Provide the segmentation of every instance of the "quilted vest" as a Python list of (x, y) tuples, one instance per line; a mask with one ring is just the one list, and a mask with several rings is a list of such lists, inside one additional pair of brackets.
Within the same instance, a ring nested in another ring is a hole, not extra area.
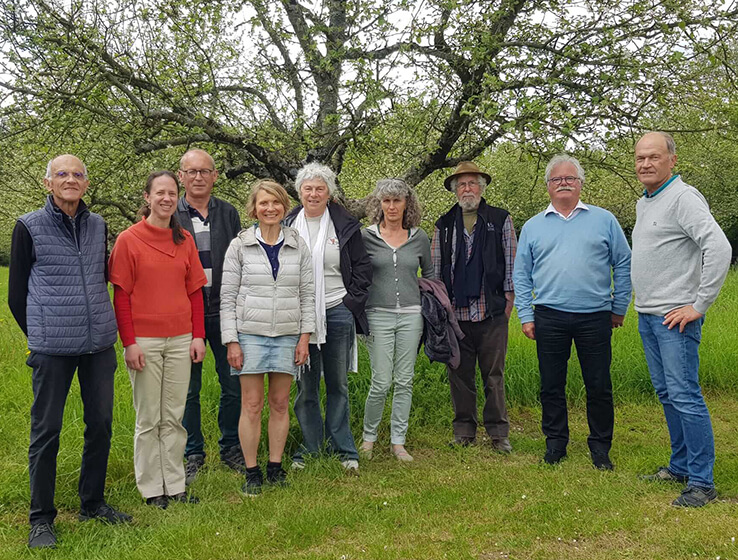
[(55, 206), (50, 195), (44, 208), (21, 216), (19, 220), (27, 229), (33, 241), (35, 256), (28, 283), (27, 309), (28, 345), (30, 350), (49, 355), (77, 355), (102, 351), (115, 344), (117, 337), (116, 322), (105, 279), (106, 240), (104, 219), (83, 206), (78, 212), (77, 219), (71, 219)]

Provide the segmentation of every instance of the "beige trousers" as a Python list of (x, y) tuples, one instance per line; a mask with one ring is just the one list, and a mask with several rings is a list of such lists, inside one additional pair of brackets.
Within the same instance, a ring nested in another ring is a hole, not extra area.
[(185, 491), (185, 477), (183, 459), (187, 433), (182, 424), (190, 378), (191, 359), (189, 351), (192, 338), (191, 333), (169, 338), (137, 337), (136, 341), (143, 351), (145, 358), (145, 366), (142, 371), (128, 370), (133, 390), (133, 400), (136, 417), (134, 440), (134, 465), (137, 487), (144, 498), (177, 494)]

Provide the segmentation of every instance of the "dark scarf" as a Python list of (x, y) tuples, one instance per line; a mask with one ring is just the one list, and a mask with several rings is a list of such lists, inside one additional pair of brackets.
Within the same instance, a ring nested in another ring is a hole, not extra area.
[(466, 261), (467, 252), (462, 209), (458, 206), (456, 212), (455, 228), (456, 236), (456, 245), (453, 286), (455, 305), (459, 307), (469, 307), (468, 297), (480, 298), (481, 286), (484, 275), (484, 266), (483, 257), (486, 240), (486, 229), (483, 218), (479, 214), (474, 231), (473, 245), (470, 258)]

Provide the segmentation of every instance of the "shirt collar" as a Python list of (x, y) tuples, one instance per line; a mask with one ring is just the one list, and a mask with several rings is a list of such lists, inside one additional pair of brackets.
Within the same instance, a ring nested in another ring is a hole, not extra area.
[(644, 189), (643, 194), (645, 198), (653, 198), (661, 192), (673, 182), (680, 175), (672, 175), (670, 179), (667, 180), (664, 184), (651, 194), (648, 193), (647, 189)]
[[(554, 208), (553, 204), (550, 202), (544, 213), (546, 216), (551, 213), (558, 215), (565, 219), (571, 216), (571, 212), (569, 216), (564, 216)], [(589, 210), (588, 206), (586, 206), (580, 199), (572, 212), (573, 214), (577, 209), (584, 210)]]
[[(182, 200), (184, 206), (187, 210), (191, 218), (195, 217), (199, 219), (206, 224), (208, 223), (209, 215), (208, 218), (203, 217), (201, 213), (194, 207), (192, 205), (191, 206), (184, 195), (181, 200)], [(210, 208), (212, 200), (212, 196), (208, 204), (208, 208)]]

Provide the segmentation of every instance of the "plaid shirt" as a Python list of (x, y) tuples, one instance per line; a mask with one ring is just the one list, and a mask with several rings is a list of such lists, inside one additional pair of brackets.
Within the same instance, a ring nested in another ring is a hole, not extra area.
[[(511, 216), (508, 215), (504, 223), (502, 231), (502, 242), (505, 259), (505, 276), (502, 289), (506, 292), (514, 292), (514, 287), (512, 278), (513, 272), (513, 266), (517, 249), (517, 241)], [(469, 307), (459, 307), (454, 304), (454, 308), (457, 320), (462, 321), (480, 322), (486, 318), (486, 299), (484, 285), (484, 280), (482, 280), (480, 297), (476, 298), (469, 298)], [(435, 227), (431, 248), (431, 254), (434, 271), (434, 278), (442, 280), (441, 263), (440, 230)], [(473, 246), (475, 227), (471, 234), (464, 230), (467, 251), (466, 262), (470, 259)], [(451, 279), (453, 283), (456, 251), (452, 249), (451, 256)], [(452, 248), (456, 248), (456, 229), (454, 228), (452, 240)], [(453, 294), (449, 294), (449, 295), (453, 302)]]

